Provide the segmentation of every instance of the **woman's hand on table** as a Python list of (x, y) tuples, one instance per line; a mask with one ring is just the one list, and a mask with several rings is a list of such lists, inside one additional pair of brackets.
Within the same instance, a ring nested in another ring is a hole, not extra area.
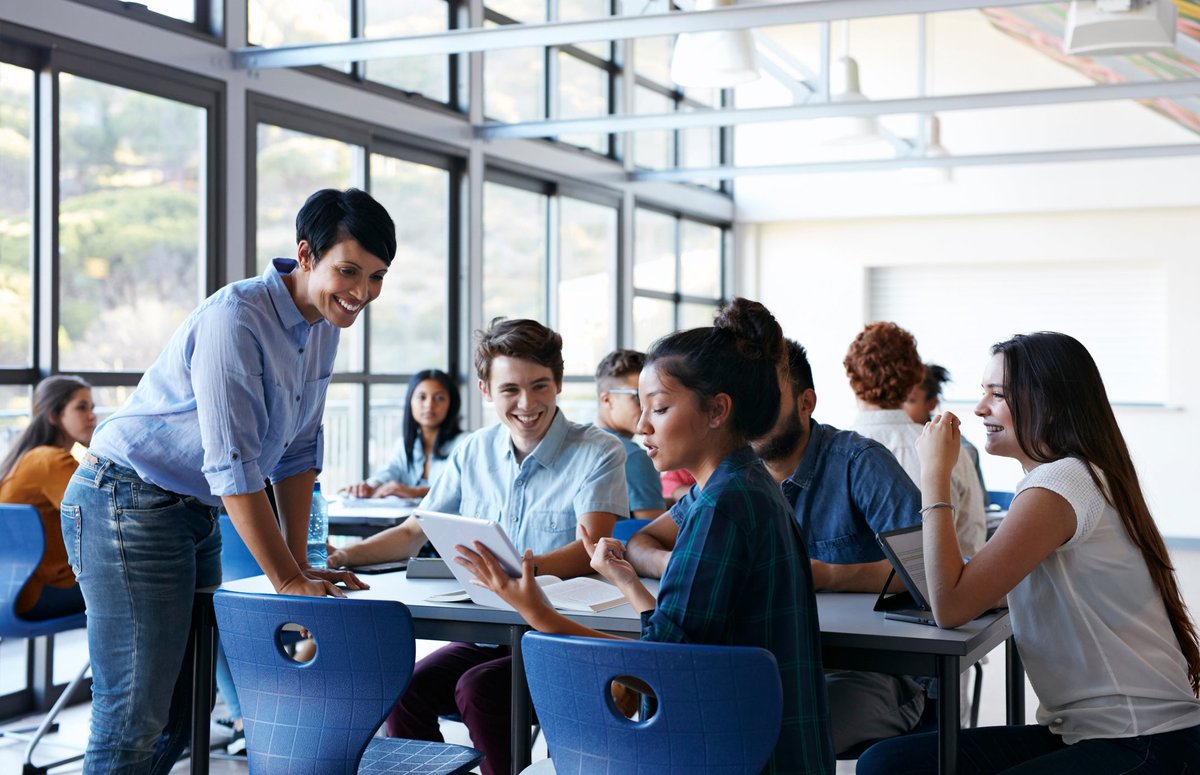
[(377, 488), (369, 483), (364, 481), (344, 487), (338, 491), (341, 494), (357, 498), (367, 498), (372, 497)]
[(392, 495), (403, 498), (407, 498), (420, 497), (416, 488), (410, 487), (399, 482), (392, 481), (383, 483), (379, 487), (375, 489), (371, 497), (381, 498)]
[(330, 563), (330, 567), (322, 569), (308, 567), (302, 572), (308, 577), (327, 581), (336, 584), (344, 584), (347, 589), (354, 590), (361, 590), (370, 589), (369, 585), (358, 578), (356, 574), (349, 570), (339, 569)]

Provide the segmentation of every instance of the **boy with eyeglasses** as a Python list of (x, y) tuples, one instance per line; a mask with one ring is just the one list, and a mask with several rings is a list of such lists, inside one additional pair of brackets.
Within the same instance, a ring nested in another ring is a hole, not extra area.
[(596, 426), (618, 437), (624, 446), (626, 453), (625, 471), (628, 491), (630, 513), (632, 517), (642, 519), (654, 518), (665, 510), (659, 475), (644, 449), (633, 440), (641, 414), (641, 406), (638, 394), (638, 379), (644, 365), (645, 357), (641, 352), (625, 349), (617, 349), (608, 354), (597, 367), (596, 378), (599, 399)]

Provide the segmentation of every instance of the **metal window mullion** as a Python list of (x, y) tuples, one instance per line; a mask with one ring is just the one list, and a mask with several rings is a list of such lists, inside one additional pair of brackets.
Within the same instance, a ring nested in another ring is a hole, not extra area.
[[(350, 0), (350, 36), (352, 40), (365, 38), (365, 26), (366, 22), (365, 6), (366, 0)], [(366, 81), (366, 60), (351, 60), (349, 75), (357, 81)]]
[(633, 267), (635, 247), (634, 223), (635, 200), (631, 189), (625, 189), (618, 211), (618, 247), (616, 259), (617, 266), (612, 280), (613, 298), (617, 306), (615, 320), (616, 324), (611, 343), (613, 347), (633, 346), (634, 338), (632, 309), (634, 296), (633, 283)]
[(36, 320), (34, 364), (42, 376), (58, 373), (59, 359), (58, 341), (60, 264), (59, 257), (59, 191), (60, 145), (58, 139), (60, 100), (57, 71), (52, 67), (43, 67), (36, 75), (35, 96), (34, 161), (36, 168), (34, 200), (35, 252), (38, 271), (34, 279), (36, 289), (34, 314)]
[(547, 319), (555, 330), (562, 331), (559, 319), (558, 288), (562, 273), (560, 262), (561, 209), (559, 195), (555, 194), (546, 196), (546, 217), (544, 222), (546, 251), (544, 275), (546, 282), (545, 310)]
[[(680, 291), (682, 284), (682, 219), (677, 216), (674, 220), (675, 227), (674, 234), (675, 262), (674, 291), (673, 295), (674, 309), (674, 330), (679, 330), (681, 322), (681, 296)], [(678, 144), (675, 151), (678, 153)]]

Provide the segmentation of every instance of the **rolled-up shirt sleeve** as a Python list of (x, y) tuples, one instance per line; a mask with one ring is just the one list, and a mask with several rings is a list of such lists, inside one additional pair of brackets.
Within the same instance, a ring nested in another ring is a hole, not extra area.
[(256, 492), (264, 488), (264, 475), (259, 466), (262, 442), (269, 421), (264, 393), (262, 345), (251, 328), (242, 323), (240, 309), (231, 305), (210, 305), (196, 323), (190, 367), (191, 382), (204, 454), (202, 470), (214, 496), (222, 496)]

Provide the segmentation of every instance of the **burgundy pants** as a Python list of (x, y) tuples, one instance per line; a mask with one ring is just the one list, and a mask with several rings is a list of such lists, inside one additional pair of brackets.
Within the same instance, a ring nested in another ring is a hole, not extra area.
[(509, 647), (483, 647), (467, 643), (451, 643), (417, 662), (409, 687), (387, 719), (387, 734), (392, 737), (444, 742), (437, 717), (458, 713), (469, 730), (472, 745), (486, 755), (481, 767), (483, 775), (508, 775), (511, 770), (510, 729), (511, 725), (511, 677), (512, 663)]

